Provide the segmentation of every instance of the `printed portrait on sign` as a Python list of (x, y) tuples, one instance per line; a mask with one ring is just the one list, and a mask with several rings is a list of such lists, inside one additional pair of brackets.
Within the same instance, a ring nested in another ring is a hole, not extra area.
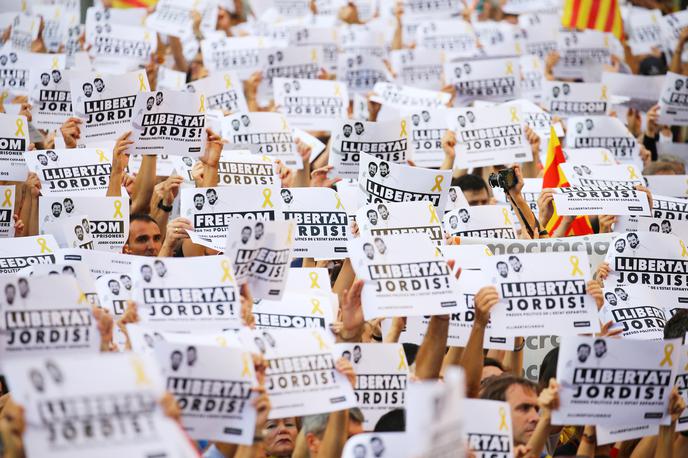
[(6, 303), (11, 306), (14, 302), (16, 295), (16, 287), (12, 284), (6, 284), (5, 289), (5, 293)]
[(595, 355), (598, 358), (602, 358), (606, 355), (607, 351), (607, 347), (606, 342), (602, 339), (596, 339), (593, 345), (594, 349)]
[(195, 346), (188, 346), (186, 351), (187, 357), (187, 364), (190, 368), (194, 365), (198, 358), (197, 357), (197, 350)]
[(389, 211), (386, 205), (382, 204), (379, 204), (377, 208), (381, 218), (385, 221), (388, 219), (389, 215)]
[(375, 250), (372, 244), (370, 243), (366, 243), (363, 245), (363, 249), (364, 253), (369, 260), (373, 260), (375, 255)]
[(343, 134), (347, 139), (352, 133), (353, 129), (351, 125), (347, 124), (346, 123), (343, 127)]
[(627, 237), (628, 243), (630, 248), (634, 249), (638, 247), (640, 242), (637, 233), (632, 232), (628, 232)]
[(451, 215), (449, 218), (449, 223), (451, 228), (453, 229), (457, 229), (458, 225), (458, 217), (455, 215)]
[(43, 74), (42, 72), (40, 79), (41, 79), (41, 83), (43, 86), (47, 86), (50, 82), (50, 76), (48, 73), (44, 72)]
[(87, 98), (90, 98), (93, 93), (93, 85), (90, 83), (87, 82), (83, 84), (82, 89), (82, 90), (84, 94)]
[(382, 238), (376, 237), (374, 241), (375, 246), (380, 254), (385, 254), (386, 250), (386, 245)]
[(352, 355), (350, 351), (348, 350), (344, 350), (342, 353), (341, 357), (346, 359), (349, 361), (353, 360), (352, 359)]
[(509, 273), (509, 269), (507, 263), (503, 261), (499, 261), (496, 265), (499, 275), (504, 278), (508, 278), (507, 277)]
[(28, 295), (30, 291), (28, 283), (28, 280), (24, 278), (20, 278), (17, 283), (18, 285), (19, 293), (21, 298), (26, 298)]
[(120, 280), (122, 284), (127, 290), (131, 290), (132, 284), (131, 277), (128, 275), (120, 275)]
[(264, 234), (265, 230), (264, 227), (264, 223), (260, 222), (257, 222), (255, 226), (255, 240), (260, 240)]
[(509, 256), (508, 261), (513, 271), (517, 273), (521, 271), (522, 267), (522, 264), (520, 260), (517, 256), (511, 255), (513, 256)]
[(152, 267), (146, 264), (145, 264), (141, 266), (140, 270), (143, 280), (147, 283), (148, 283), (152, 280), (153, 276), (153, 271)]
[(606, 302), (612, 306), (616, 306), (618, 304), (618, 300), (616, 295), (612, 292), (606, 292), (604, 295)]
[(449, 200), (450, 198), (451, 202), (456, 202), (456, 200), (458, 196), (455, 188), (451, 187), (448, 192)]
[(614, 290), (619, 299), (623, 301), (627, 301), (629, 296), (628, 295), (628, 294), (624, 289), (620, 287), (616, 287), (615, 290)]
[(120, 292), (121, 287), (119, 281), (115, 280), (116, 279), (112, 279), (108, 281), (108, 287), (110, 291), (114, 296), (118, 296)]
[(206, 198), (209, 205), (213, 205), (217, 202), (218, 198), (218, 195), (216, 190), (211, 188), (206, 191)]
[(589, 357), (591, 353), (591, 347), (587, 343), (583, 343), (578, 346), (577, 351), (577, 357), (579, 362), (584, 363), (586, 362)]
[(384, 178), (384, 177), (388, 176), (390, 172), (390, 168), (388, 163), (383, 161), (380, 164), (379, 171), (380, 169), (380, 176)]
[(377, 173), (377, 164), (373, 162), (370, 162), (368, 166), (368, 175), (372, 178), (373, 176), (374, 178)]
[(61, 81), (62, 77), (60, 70), (55, 69), (51, 72), (54, 83), (58, 83)]
[(163, 100), (163, 93), (159, 91), (158, 91), (155, 96), (155, 104), (156, 106), (160, 106), (162, 104)]
[(70, 198), (65, 198), (63, 201), (63, 203), (64, 209), (66, 213), (71, 214), (74, 209), (74, 204), (72, 199)]
[(660, 228), (659, 224), (655, 223), (652, 223), (649, 227), (649, 232), (660, 232)]
[(48, 159), (46, 155), (41, 154), (37, 155), (38, 162), (43, 166), (47, 166), (48, 164)]
[(58, 202), (54, 202), (51, 206), (51, 210), (53, 217), (58, 218), (59, 218), (62, 212), (63, 206)]
[(361, 360), (362, 356), (362, 349), (360, 345), (355, 345), (353, 349), (353, 363), (357, 363)]
[(470, 219), (470, 215), (467, 209), (462, 208), (462, 209), (459, 210), (458, 214), (461, 220), (464, 224), (468, 223)]
[(291, 192), (287, 189), (283, 189), (279, 192), (285, 204), (289, 204), (293, 201), (293, 196)]
[(357, 122), (354, 124), (354, 128), (357, 135), (359, 135), (363, 134), (364, 130), (364, 127), (362, 123), (361, 122)]
[(378, 219), (378, 214), (375, 210), (371, 209), (367, 211), (367, 217), (371, 225), (377, 225)]
[(670, 221), (666, 220), (663, 220), (661, 223), (661, 232), (664, 233), (668, 234), (672, 232), (672, 227)]
[(202, 193), (198, 193), (196, 194), (195, 194), (193, 199), (195, 208), (199, 211), (203, 209), (205, 201), (205, 197)]
[(96, 90), (98, 93), (102, 93), (105, 88), (104, 82), (103, 79), (99, 78), (95, 78), (94, 81), (94, 86)]
[(241, 242), (244, 244), (248, 243), (250, 239), (252, 232), (252, 231), (251, 227), (247, 226), (246, 226), (242, 228), (241, 233)]
[(167, 272), (167, 269), (163, 261), (159, 260), (155, 260), (157, 261), (154, 261), (154, 265), (156, 273), (160, 278), (164, 278)]
[(173, 371), (177, 371), (180, 367), (182, 364), (183, 360), (183, 356), (182, 352), (178, 350), (174, 350), (170, 355), (170, 359), (171, 367)]
[(71, 275), (74, 277), (76, 277), (76, 273), (73, 267), (69, 265), (67, 265), (62, 268), (62, 273), (65, 274)]
[(618, 253), (622, 253), (624, 250), (626, 245), (626, 241), (622, 238), (618, 238), (614, 243), (615, 249)]

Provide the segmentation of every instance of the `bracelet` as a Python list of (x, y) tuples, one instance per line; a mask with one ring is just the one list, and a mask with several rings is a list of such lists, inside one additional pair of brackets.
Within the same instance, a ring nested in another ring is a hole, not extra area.
[(588, 442), (594, 444), (596, 443), (596, 435), (592, 434), (593, 435), (584, 433), (583, 432), (582, 437), (583, 439)]
[(160, 209), (168, 213), (172, 211), (173, 210), (173, 206), (168, 206), (164, 205), (163, 199), (160, 199), (157, 206)]

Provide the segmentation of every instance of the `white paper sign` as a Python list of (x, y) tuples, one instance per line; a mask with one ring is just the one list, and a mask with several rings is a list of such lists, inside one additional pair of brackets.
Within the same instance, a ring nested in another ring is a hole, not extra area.
[(0, 197), (2, 200), (0, 206), (0, 238), (14, 237), (14, 222), (13, 218), (15, 206), (15, 196), (16, 188), (15, 184), (10, 186), (0, 186)]
[(566, 146), (570, 148), (605, 148), (612, 152), (616, 160), (621, 163), (641, 164), (638, 142), (628, 130), (620, 119), (613, 117), (594, 116), (596, 117), (568, 117), (567, 124)]
[(26, 157), (27, 166), (38, 175), (41, 185), (41, 193), (45, 196), (78, 195), (95, 196), (105, 196), (108, 187), (111, 171), (111, 151), (106, 148), (79, 148), (71, 149), (42, 150), (27, 152)]
[(279, 112), (286, 116), (290, 126), (313, 131), (331, 131), (338, 123), (338, 119), (347, 117), (348, 106), (349, 102), (348, 92), (345, 84), (337, 81), (310, 79), (280, 78), (273, 78), (273, 89), (275, 103)]
[(609, 102), (609, 95), (606, 86), (600, 83), (577, 83), (546, 81), (543, 84), (543, 93), (542, 97), (545, 108), (553, 115), (558, 115), (562, 117), (573, 116), (600, 116), (608, 114), (611, 106)]
[(660, 110), (659, 123), (671, 125), (688, 125), (688, 80), (685, 76), (670, 72), (665, 75), (664, 83), (659, 100)]
[(35, 71), (31, 72), (31, 81), (29, 85), (31, 92), (29, 98), (32, 108), (32, 124), (36, 129), (56, 130), (71, 116), (73, 111), (71, 101), (71, 95), (68, 77), (63, 70), (46, 68), (41, 72)]
[(504, 101), (520, 97), (520, 77), (519, 58), (501, 58), (476, 61), (467, 61), (446, 63), (444, 69), (448, 84), (453, 84), (456, 88), (458, 101), (464, 102), (476, 99), (495, 101)]
[(0, 238), (0, 274), (7, 274), (16, 272), (21, 269), (34, 264), (54, 264), (56, 261), (56, 251), (59, 247), (55, 239), (51, 234), (43, 236), (33, 236), (17, 238)]
[(208, 110), (219, 109), (230, 112), (247, 112), (249, 111), (243, 90), (242, 82), (235, 72), (228, 71), (226, 72), (217, 72), (208, 77), (191, 82), (186, 85), (186, 90), (190, 92), (201, 94), (205, 94), (205, 108)]
[(576, 215), (650, 215), (649, 201), (646, 193), (623, 185), (619, 185), (613, 189), (590, 186), (579, 186), (558, 188), (554, 196), (554, 204), (557, 214), (561, 216)]
[(373, 237), (406, 233), (426, 233), (432, 241), (438, 245), (444, 244), (444, 234), (434, 205), (428, 202), (398, 202), (391, 203), (370, 204), (359, 209), (356, 213), (356, 221), (361, 232), (369, 234)]
[(465, 413), (464, 424), (464, 430), (467, 437), (467, 448), (478, 457), (497, 457), (509, 458), (513, 457), (513, 437), (510, 406), (507, 402), (495, 401), (483, 399), (465, 399), (464, 404)]
[(0, 113), (0, 179), (11, 181), (23, 181), (27, 179), (28, 171), (23, 155), (29, 149), (29, 126), (25, 116), (19, 116)]
[(480, 237), (516, 239), (516, 233), (509, 207), (504, 205), (482, 205), (462, 208), (445, 213), (443, 220), (443, 225), (445, 230), (452, 235), (464, 237)]

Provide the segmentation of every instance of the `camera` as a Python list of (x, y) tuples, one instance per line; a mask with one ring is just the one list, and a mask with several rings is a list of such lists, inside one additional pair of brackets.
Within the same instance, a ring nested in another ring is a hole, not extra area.
[(518, 184), (518, 178), (513, 168), (506, 168), (499, 171), (495, 173), (491, 173), (488, 179), (489, 185), (493, 188), (501, 188), (505, 191), (510, 190)]

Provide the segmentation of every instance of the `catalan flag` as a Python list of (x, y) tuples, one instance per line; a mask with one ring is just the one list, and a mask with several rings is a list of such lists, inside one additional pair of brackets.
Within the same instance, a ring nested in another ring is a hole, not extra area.
[[(550, 127), (550, 136), (547, 149), (546, 164), (545, 162), (542, 188), (551, 188), (568, 187), (569, 184), (559, 167), (560, 164), (566, 162), (564, 154), (553, 126)], [(592, 234), (593, 232), (590, 222), (587, 216), (577, 216), (569, 228), (567, 235), (585, 235)], [(562, 217), (558, 216), (555, 210), (551, 218), (546, 224), (546, 228), (550, 235), (555, 231), (561, 222)]]
[(578, 29), (591, 29), (606, 32), (611, 32), (620, 40), (622, 40), (623, 32), (623, 26), (619, 2), (621, 0), (565, 0), (562, 21), (563, 26)]

